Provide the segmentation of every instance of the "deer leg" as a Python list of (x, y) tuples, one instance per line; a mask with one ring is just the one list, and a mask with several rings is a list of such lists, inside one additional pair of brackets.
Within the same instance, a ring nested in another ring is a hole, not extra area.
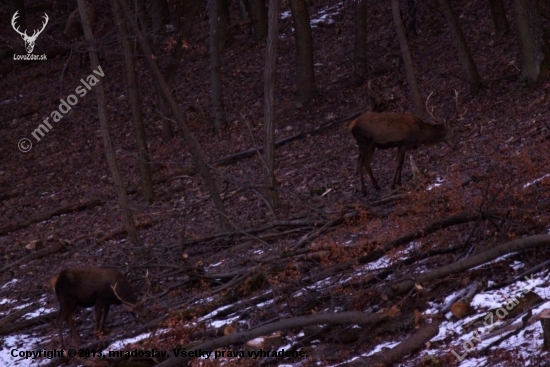
[(100, 325), (103, 317), (103, 313), (104, 305), (101, 303), (96, 303), (95, 306), (95, 323), (94, 332), (96, 335), (97, 337), (97, 332), (100, 331)]
[(74, 323), (73, 314), (77, 307), (77, 304), (67, 304), (63, 307), (64, 303), (60, 301), (60, 310), (58, 314), (55, 322), (58, 330), (59, 341), (62, 349), (64, 349), (64, 343), (62, 333), (62, 329), (63, 323), (66, 319), (73, 337), (80, 341), (80, 337)]
[(364, 152), (360, 151), (358, 159), (358, 172), (360, 176), (361, 187), (361, 191), (363, 196), (366, 196), (366, 191), (364, 182), (363, 171), (363, 153)]
[(393, 181), (391, 188), (392, 190), (395, 189), (396, 181), (399, 186), (401, 186), (401, 173), (405, 155), (407, 149), (405, 147), (401, 146), (398, 148), (397, 157), (397, 165), (394, 176)]
[(375, 149), (375, 145), (371, 144), (363, 150), (362, 158), (363, 158), (361, 166), (361, 179), (363, 186), (364, 195), (366, 195), (366, 192), (364, 188), (362, 166), (366, 166), (365, 167), (373, 185), (376, 190), (380, 190), (380, 188), (377, 183), (373, 175), (371, 167), (371, 163), (372, 159)]
[(106, 321), (110, 306), (109, 304), (105, 304), (103, 308), (103, 316), (101, 325), (100, 330), (102, 332), (104, 332), (105, 328)]
[(80, 342), (81, 339), (79, 333), (75, 326), (74, 317), (73, 319), (73, 314), (76, 308), (76, 304), (73, 309), (68, 316), (67, 321), (69, 325), (73, 338)]
[(63, 320), (62, 315), (61, 311), (60, 311), (55, 322), (58, 333), (58, 337), (60, 345), (62, 349), (65, 349), (63, 337), (62, 332), (62, 326), (64, 319)]

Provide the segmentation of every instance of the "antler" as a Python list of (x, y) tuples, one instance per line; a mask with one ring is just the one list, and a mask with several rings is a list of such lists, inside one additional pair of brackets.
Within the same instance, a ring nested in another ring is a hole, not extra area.
[(148, 270), (147, 270), (144, 278), (145, 278), (146, 283), (147, 285), (147, 289), (145, 293), (142, 297), (137, 303), (139, 305), (141, 305), (145, 303), (147, 299), (150, 292), (151, 286), (151, 282), (150, 282)]
[(33, 36), (34, 38), (36, 32), (36, 36), (38, 36), (45, 28), (49, 20), (49, 18), (45, 12), (44, 17), (44, 21), (42, 27), (43, 28), (38, 31), (37, 32), (36, 30), (34, 34), (33, 32)]
[(433, 93), (433, 90), (429, 95), (425, 103), (426, 110), (429, 115), (430, 115), (432, 119), (438, 123), (443, 123), (438, 119), (433, 115), (434, 106), (430, 109), (428, 105), (428, 102)]
[(119, 283), (115, 283), (113, 287), (112, 285), (111, 287), (115, 295), (119, 300), (122, 303), (128, 305), (132, 307), (135, 307), (136, 305), (123, 299), (118, 293), (116, 289), (118, 284)]
[(468, 109), (466, 108), (462, 114), (459, 113), (458, 96), (459, 94), (457, 90), (455, 90), (455, 109), (456, 119), (462, 119), (462, 118), (466, 113)]
[(15, 23), (18, 17), (18, 9), (13, 16), (12, 19), (11, 23), (12, 27), (20, 36), (24, 37), (28, 37), (25, 30), (25, 32), (20, 32), (17, 25), (17, 28)]

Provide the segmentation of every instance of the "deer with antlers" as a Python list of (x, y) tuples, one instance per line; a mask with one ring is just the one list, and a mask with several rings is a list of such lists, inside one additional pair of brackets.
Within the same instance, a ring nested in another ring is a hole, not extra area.
[[(455, 146), (453, 139), (453, 133), (449, 122), (436, 119), (433, 114), (433, 107), (428, 109), (428, 102), (433, 92), (426, 99), (426, 109), (428, 113), (437, 124), (426, 123), (420, 118), (412, 114), (390, 113), (376, 113), (368, 112), (363, 114), (351, 122), (349, 130), (357, 142), (359, 149), (358, 166), (361, 182), (362, 195), (366, 195), (363, 173), (364, 166), (376, 190), (380, 189), (372, 173), (371, 163), (375, 148), (381, 149), (398, 148), (397, 157), (397, 163), (391, 188), (394, 189), (396, 184), (401, 186), (401, 173), (405, 155), (408, 150), (416, 149), (421, 145), (431, 146), (441, 142), (445, 143), (454, 150)], [(458, 114), (458, 92), (455, 91), (456, 110)]]
[(68, 323), (73, 336), (80, 340), (80, 336), (74, 324), (73, 314), (78, 307), (86, 308), (95, 306), (95, 332), (103, 332), (110, 305), (121, 305), (133, 314), (136, 319), (140, 321), (145, 318), (146, 313), (142, 306), (145, 300), (145, 295), (139, 302), (129, 282), (115, 267), (98, 267), (86, 266), (75, 268), (67, 268), (51, 278), (50, 283), (59, 301), (60, 309), (55, 322), (58, 331), (61, 348), (65, 348), (62, 333), (62, 325), (64, 321)]

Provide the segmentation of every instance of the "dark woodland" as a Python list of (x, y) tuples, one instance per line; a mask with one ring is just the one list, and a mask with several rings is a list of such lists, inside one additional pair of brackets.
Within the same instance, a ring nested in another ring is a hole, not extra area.
[[(8, 0), (0, 3), (0, 332), (3, 338), (0, 364), (16, 366), (190, 366), (550, 366), (550, 0), (359, 0), (339, 2), (328, 0), (111, 0)], [(88, 354), (26, 360), (13, 352), (61, 349), (88, 350)], [(168, 351), (168, 355), (110, 355), (108, 351)], [(213, 352), (210, 357), (174, 356), (183, 349)], [(259, 353), (283, 350), (291, 355)], [(495, 326), (483, 324), (494, 315)]]

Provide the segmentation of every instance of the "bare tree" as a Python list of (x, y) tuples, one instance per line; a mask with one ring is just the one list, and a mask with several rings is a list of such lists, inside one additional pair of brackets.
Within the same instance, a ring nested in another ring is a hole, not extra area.
[(139, 91), (139, 87), (136, 75), (135, 66), (136, 65), (134, 55), (130, 44), (127, 30), (120, 13), (120, 10), (115, 0), (111, 3), (117, 26), (119, 35), (121, 48), (124, 54), (128, 92), (134, 122), (140, 172), (143, 199), (148, 203), (152, 203), (154, 196), (152, 176), (150, 166), (150, 160), (147, 147), (145, 130), (141, 107), (141, 97)]
[(211, 91), (212, 109), (211, 113), (214, 125), (215, 131), (220, 132), (223, 128), (226, 122), (226, 118), (223, 101), (221, 74), (221, 58), (219, 44), (219, 23), (218, 19), (219, 15), (219, 0), (209, 0), (209, 15), (210, 37), (209, 49), (210, 53), (210, 71)]
[(424, 113), (425, 113), (424, 106), (416, 80), (414, 69), (402, 21), (400, 13), (399, 0), (392, 0), (392, 6), (393, 20), (397, 35), (398, 42), (399, 42), (404, 63), (405, 70), (411, 94), (415, 108), (415, 112), (419, 117), (423, 117)]
[(153, 34), (156, 35), (160, 34), (162, 31), (162, 27), (170, 22), (170, 9), (167, 0), (155, 0), (151, 2), (151, 15), (152, 25), (151, 29)]
[[(184, 44), (189, 38), (192, 32), (193, 26), (197, 18), (197, 15), (202, 4), (202, 1), (194, 1), (190, 3), (179, 3), (182, 7), (181, 11), (183, 14), (183, 25), (175, 46), (170, 57), (170, 60), (163, 73), (164, 78), (170, 90), (174, 88), (179, 67), (184, 51)], [(170, 108), (160, 93), (157, 101), (162, 119), (162, 136), (164, 141), (168, 141), (173, 137), (172, 122), (170, 118), (171, 114)]]
[[(141, 246), (142, 242), (134, 222), (122, 176), (116, 160), (115, 152), (109, 134), (109, 129), (106, 111), (106, 99), (101, 79), (99, 78), (95, 88), (97, 92), (98, 116), (100, 124), (100, 128), (108, 165), (110, 169), (115, 185), (123, 217), (123, 221), (128, 234), (129, 241), (136, 246)], [(78, 0), (78, 5), (85, 37), (88, 42), (92, 44), (94, 39), (91, 28), (90, 20), (88, 16), (85, 0)], [(92, 69), (98, 71), (100, 70), (98, 57), (95, 50), (90, 49), (89, 53)]]
[(241, 20), (244, 21), (249, 18), (249, 7), (248, 0), (238, 0), (239, 10), (240, 10)]
[(227, 0), (218, 0), (218, 14), (219, 36), (218, 34), (219, 42), (219, 48), (224, 49), (230, 45), (233, 41), (233, 36), (231, 30), (231, 23), (229, 1)]
[(295, 39), (297, 54), (297, 80), (298, 104), (300, 107), (312, 100), (316, 93), (316, 89), (314, 69), (313, 40), (311, 30), (310, 19), (306, 1), (304, 0), (289, 0), (293, 20), (295, 27)]
[(118, 0), (126, 17), (126, 20), (132, 29), (144, 51), (145, 58), (153, 74), (153, 78), (157, 79), (159, 85), (162, 93), (173, 113), (183, 136), (196, 163), (199, 171), (205, 182), (218, 212), (220, 226), (225, 229), (230, 227), (226, 214), (224, 206), (218, 190), (208, 168), (202, 149), (192, 134), (184, 120), (184, 114), (172, 95), (153, 56), (153, 52), (150, 46), (145, 40), (136, 22), (131, 16), (131, 12), (128, 5), (125, 0)]
[(258, 42), (266, 38), (268, 28), (267, 19), (267, 12), (264, 0), (250, 0), (250, 13), (253, 31), (253, 40)]
[(520, 82), (530, 84), (536, 84), (548, 73), (549, 65), (549, 47), (538, 9), (539, 5), (539, 0), (514, 0), (514, 5), (516, 17), (516, 24), (520, 49), (521, 61), (521, 67)]
[(458, 18), (451, 5), (449, 0), (439, 0), (439, 1), (449, 25), (453, 40), (457, 48), (459, 59), (463, 69), (467, 76), (467, 79), (473, 87), (477, 88), (480, 83), (480, 77), (468, 47), (466, 40), (459, 23)]
[(415, 0), (407, 0), (407, 14), (408, 22), (406, 26), (406, 33), (407, 37), (412, 36), (416, 37), (417, 32), (416, 29), (416, 9)]
[(354, 59), (354, 75), (362, 81), (366, 78), (367, 74), (367, 0), (358, 0), (357, 3), (356, 19), (355, 24), (355, 36)]
[(264, 175), (265, 184), (268, 188), (266, 192), (266, 197), (272, 207), (276, 208), (280, 206), (280, 202), (277, 191), (274, 189), (277, 185), (274, 171), (275, 167), (274, 136), (274, 90), (276, 75), (277, 49), (279, 34), (278, 22), (279, 14), (279, 0), (270, 0), (269, 4), (268, 21), (268, 30), (266, 50), (266, 61), (264, 79)]
[(507, 20), (506, 13), (503, 0), (490, 0), (490, 7), (496, 36), (501, 37), (509, 32), (509, 24)]
[(550, 0), (539, 0), (538, 7), (539, 12), (542, 17), (548, 20), (550, 20)]

